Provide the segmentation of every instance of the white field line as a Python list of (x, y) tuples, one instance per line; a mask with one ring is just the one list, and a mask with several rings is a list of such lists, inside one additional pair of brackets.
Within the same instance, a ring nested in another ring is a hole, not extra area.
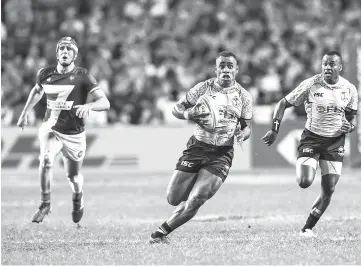
[[(218, 215), (211, 214), (207, 215), (202, 215), (194, 217), (190, 222), (193, 223), (218, 222), (237, 221), (242, 222), (252, 222), (256, 223), (259, 222), (294, 223), (298, 223), (298, 221), (304, 219), (304, 215), (278, 215), (258, 216), (246, 215), (242, 216), (238, 215)], [(81, 225), (84, 228), (88, 228), (88, 226), (105, 226), (119, 224), (125, 224), (129, 226), (137, 226), (141, 224), (157, 224), (165, 221), (164, 219), (144, 218), (140, 219), (135, 217), (118, 218), (107, 216), (109, 217), (103, 217), (100, 219), (94, 220), (92, 224), (88, 225), (85, 223)], [(358, 223), (361, 221), (361, 215), (353, 215), (355, 216), (333, 217), (328, 216), (321, 219), (324, 221), (354, 221)], [(29, 225), (34, 226), (40, 226), (37, 224), (33, 224), (29, 222)], [(23, 225), (28, 226), (27, 223)], [(51, 224), (47, 224), (48, 227)]]
[[(36, 240), (32, 240), (26, 239), (26, 241), (20, 241), (16, 240), (12, 241), (2, 241), (3, 244), (18, 244), (16, 245), (23, 244), (59, 244), (63, 243), (70, 244), (83, 244), (81, 245), (88, 244), (115, 244), (120, 243), (123, 241), (121, 239), (117, 240), (118, 239), (103, 239), (105, 240), (98, 239), (94, 239), (94, 240), (90, 239), (83, 241), (67, 239), (47, 240), (40, 239)], [(128, 240), (125, 242), (130, 243), (140, 243), (144, 240), (140, 239), (138, 240)]]
[[(102, 180), (101, 178), (88, 177), (84, 174), (84, 181), (87, 187), (107, 187), (130, 186), (134, 187), (141, 186), (153, 187), (166, 186), (170, 178), (138, 178), (134, 177), (133, 179), (127, 178), (122, 179), (122, 178)], [(278, 177), (266, 175), (257, 177), (247, 175), (249, 176), (231, 176), (226, 179), (224, 185), (240, 184), (241, 185), (293, 185), (298, 186), (295, 177), (291, 175), (288, 177), (282, 176)], [(5, 188), (10, 187), (39, 187), (39, 182), (36, 176), (27, 179), (13, 176), (15, 177), (11, 178), (1, 179), (1, 187)], [(56, 177), (53, 182), (53, 186), (60, 187), (68, 187), (69, 185), (66, 178)], [(345, 177), (341, 177), (340, 182), (361, 185), (361, 180), (357, 180), (356, 178)], [(316, 177), (314, 183), (319, 183), (321, 179)]]
[[(49, 244), (54, 244), (52, 245), (61, 244), (75, 244), (86, 245), (93, 244), (97, 245), (112, 244), (114, 245), (124, 243), (131, 244), (135, 244), (148, 243), (147, 239), (142, 238), (133, 240), (124, 240), (120, 238), (118, 239), (89, 239), (85, 241), (74, 240), (68, 239), (46, 240), (41, 239), (35, 240), (31, 240), (27, 239), (23, 241), (16, 240), (2, 241), (2, 245), (23, 245), (44, 244), (48, 245)], [(239, 241), (239, 238), (230, 238), (228, 235), (227, 238), (221, 237), (213, 237), (213, 238), (205, 236), (200, 239), (200, 241), (205, 242), (220, 242), (218, 241), (226, 242), (230, 242)], [(345, 236), (326, 238), (319, 235), (319, 239), (332, 241), (336, 242), (345, 241), (360, 241), (361, 237), (343, 237)], [(264, 241), (266, 237), (257, 236), (247, 237), (247, 242), (255, 242)], [(299, 236), (298, 237), (298, 232), (295, 231), (294, 234), (298, 239), (305, 239)], [(293, 238), (293, 233), (289, 235)]]

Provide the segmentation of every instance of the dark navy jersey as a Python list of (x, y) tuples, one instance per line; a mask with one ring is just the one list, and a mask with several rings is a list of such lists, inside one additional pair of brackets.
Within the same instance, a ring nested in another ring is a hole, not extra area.
[(43, 88), (47, 98), (47, 108), (43, 122), (53, 129), (64, 134), (78, 134), (84, 131), (84, 123), (83, 119), (76, 116), (76, 112), (75, 105), (82, 105), (86, 103), (88, 94), (99, 88), (98, 84), (94, 77), (85, 69), (80, 67), (76, 67), (71, 71), (65, 74), (61, 74), (57, 72), (56, 67), (46, 67), (39, 70), (36, 77), (36, 81), (39, 86)]

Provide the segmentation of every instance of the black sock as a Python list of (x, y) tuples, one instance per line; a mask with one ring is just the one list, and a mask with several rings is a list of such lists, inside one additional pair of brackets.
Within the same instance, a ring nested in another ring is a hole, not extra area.
[(166, 221), (157, 229), (158, 230), (151, 235), (155, 238), (160, 237), (167, 235), (173, 231), (169, 226)]
[(312, 214), (310, 214), (307, 220), (305, 225), (302, 229), (303, 233), (306, 229), (311, 229), (311, 231), (314, 226), (315, 226), (319, 219), (319, 217), (317, 217)]
[(42, 192), (41, 193), (41, 201), (44, 203), (50, 203), (51, 197), (51, 192), (46, 193)]
[(73, 197), (72, 195), (73, 200), (77, 201), (81, 199), (83, 195), (83, 192), (82, 191), (78, 193), (73, 193)]

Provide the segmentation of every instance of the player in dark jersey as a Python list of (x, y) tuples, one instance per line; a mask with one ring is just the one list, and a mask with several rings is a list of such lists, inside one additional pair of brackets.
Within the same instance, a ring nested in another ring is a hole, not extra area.
[[(66, 175), (73, 192), (72, 198), (73, 202), (72, 218), (73, 222), (77, 223), (81, 220), (84, 211), (83, 192), (83, 177), (80, 170), (85, 155), (86, 145), (86, 139), (83, 119), (89, 115), (90, 111), (104, 111), (109, 109), (110, 105), (105, 93), (101, 90), (96, 81), (86, 69), (76, 66), (75, 61), (78, 54), (78, 48), (74, 39), (70, 37), (63, 37), (58, 42), (56, 48), (56, 55), (58, 62), (56, 66), (43, 68), (38, 71), (36, 78), (36, 83), (30, 93), (24, 108), (18, 120), (17, 125), (23, 129), (27, 122), (27, 116), (30, 111), (42, 97), (45, 92), (47, 99), (47, 110), (42, 124), (39, 129), (40, 150), (40, 154), (39, 158), (40, 162), (39, 170), (41, 193), (41, 203), (38, 209), (32, 218), (32, 222), (40, 223), (51, 210), (51, 184), (53, 175), (52, 168), (55, 157), (60, 151), (62, 154)], [(91, 101), (86, 103), (89, 94)]]
[[(173, 110), (173, 115), (179, 119), (191, 120), (197, 123), (194, 135), (190, 138), (184, 151), (169, 182), (167, 190), (167, 199), (169, 204), (177, 207), (170, 218), (159, 227), (151, 236), (150, 243), (168, 243), (167, 235), (174, 230), (187, 222), (195, 216), (200, 207), (216, 193), (227, 177), (229, 170), (232, 165), (234, 146), (235, 141), (240, 143), (249, 138), (251, 134), (252, 104), (251, 94), (242, 87), (235, 79), (238, 72), (238, 64), (236, 56), (232, 53), (226, 51), (221, 53), (216, 60), (216, 77), (197, 84), (183, 98), (178, 101)], [(219, 118), (214, 129), (208, 129), (203, 126), (207, 121), (207, 113), (200, 113), (198, 99), (204, 95), (212, 97), (216, 103), (219, 114)]]
[(322, 73), (314, 76), (304, 81), (277, 104), (273, 117), (272, 129), (262, 138), (267, 145), (271, 145), (276, 140), (285, 109), (293, 106), (297, 106), (304, 102), (307, 115), (306, 127), (302, 134), (300, 144), (298, 148), (298, 158), (296, 164), (297, 181), (301, 188), (306, 188), (311, 185), (315, 177), (317, 166), (319, 164), (322, 176), (321, 187), (321, 192), (314, 203), (310, 214), (304, 226), (301, 230), (300, 235), (307, 237), (315, 237), (312, 229), (330, 204), (331, 198), (341, 173), (344, 153), (345, 133), (351, 133), (355, 128), (353, 121), (356, 115), (358, 104), (358, 99), (356, 87), (347, 80), (339, 75), (342, 68), (342, 57), (338, 52), (330, 51), (323, 56), (322, 63)]

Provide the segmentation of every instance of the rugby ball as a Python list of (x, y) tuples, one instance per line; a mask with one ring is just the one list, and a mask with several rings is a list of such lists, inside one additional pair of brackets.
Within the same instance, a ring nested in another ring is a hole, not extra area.
[(215, 101), (211, 96), (207, 95), (203, 95), (198, 99), (197, 104), (199, 103), (200, 104), (199, 109), (200, 112), (207, 112), (207, 110), (210, 114), (209, 118), (207, 122), (203, 124), (203, 128), (204, 127), (208, 129), (215, 129), (216, 125), (218, 124), (219, 118), (219, 111), (217, 105)]

